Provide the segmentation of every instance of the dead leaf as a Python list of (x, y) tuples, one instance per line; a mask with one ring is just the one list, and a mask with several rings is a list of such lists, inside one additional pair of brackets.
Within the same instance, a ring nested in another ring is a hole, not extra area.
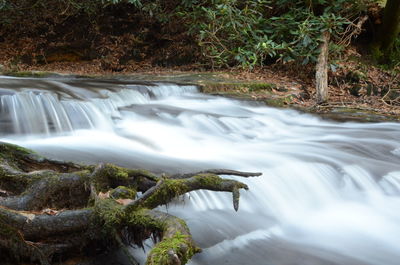
[(109, 191), (105, 193), (101, 192), (98, 194), (98, 197), (101, 199), (105, 199), (110, 198), (110, 192)]
[(27, 219), (26, 221), (27, 223), (33, 220), (35, 220), (33, 219), (37, 216), (35, 214), (25, 213), (21, 212), (23, 213), (19, 213), (22, 215), (26, 217)]
[(135, 200), (127, 199), (120, 199), (116, 200), (116, 202), (122, 205), (127, 205), (133, 202)]
[(42, 210), (42, 213), (49, 215), (56, 215), (60, 212), (59, 211), (47, 208), (47, 209)]

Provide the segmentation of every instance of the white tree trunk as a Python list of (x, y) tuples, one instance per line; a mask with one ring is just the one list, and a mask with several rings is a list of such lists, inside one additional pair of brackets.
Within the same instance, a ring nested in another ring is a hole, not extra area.
[(330, 32), (326, 31), (322, 33), (322, 42), (320, 46), (320, 52), (317, 63), (316, 68), (316, 99), (317, 105), (328, 101), (328, 66), (329, 48)]

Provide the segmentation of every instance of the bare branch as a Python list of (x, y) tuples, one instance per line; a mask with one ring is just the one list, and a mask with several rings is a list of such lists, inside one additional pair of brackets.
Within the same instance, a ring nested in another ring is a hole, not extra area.
[(260, 176), (263, 174), (259, 172), (246, 172), (238, 171), (227, 169), (210, 169), (208, 170), (201, 171), (194, 173), (179, 174), (171, 176), (171, 178), (176, 179), (182, 179), (191, 177), (195, 175), (206, 174), (225, 175), (229, 175), (245, 177), (255, 177)]

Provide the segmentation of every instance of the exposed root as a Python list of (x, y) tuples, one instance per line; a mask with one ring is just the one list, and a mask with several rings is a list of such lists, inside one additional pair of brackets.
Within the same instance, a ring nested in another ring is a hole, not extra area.
[[(233, 194), (234, 209), (238, 210), (240, 189), (248, 189), (247, 185), (235, 180), (224, 179), (217, 175), (259, 176), (260, 173), (242, 172), (224, 169), (210, 170), (189, 174), (159, 177), (145, 170), (124, 168), (109, 164), (102, 164), (95, 166), (86, 166), (50, 160), (39, 156), (30, 151), (14, 145), (0, 143), (0, 251), (6, 260), (21, 261), (29, 261), (47, 265), (52, 264), (53, 258), (62, 259), (68, 258), (72, 253), (95, 254), (91, 249), (122, 248), (132, 264), (138, 264), (125, 247), (131, 244), (142, 246), (144, 240), (151, 237), (158, 242), (148, 256), (147, 265), (171, 265), (184, 264), (196, 253), (200, 251), (195, 245), (185, 222), (178, 218), (152, 209), (188, 192), (201, 189), (229, 192)], [(142, 196), (138, 197), (136, 192), (142, 192)]]
[(159, 211), (149, 210), (148, 213), (152, 218), (164, 224), (163, 236), (161, 240), (151, 251), (148, 256), (146, 264), (149, 265), (175, 265), (186, 264), (188, 260), (190, 260), (193, 255), (201, 251), (195, 244), (191, 236), (189, 229), (184, 221), (176, 217)]

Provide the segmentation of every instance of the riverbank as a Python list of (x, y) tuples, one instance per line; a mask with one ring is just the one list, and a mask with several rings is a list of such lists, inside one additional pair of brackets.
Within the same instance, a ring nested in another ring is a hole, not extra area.
[[(385, 101), (382, 95), (382, 88), (389, 82), (382, 78), (373, 84), (378, 92), (367, 96), (367, 91), (363, 92), (361, 86), (366, 84), (366, 78), (373, 79), (372, 77), (359, 71), (353, 70), (345, 72), (342, 70), (329, 78), (337, 83), (331, 85), (329, 102), (322, 105), (316, 105), (314, 100), (315, 96), (315, 90), (313, 82), (312, 69), (304, 69), (293, 67), (282, 67), (274, 66), (257, 69), (251, 72), (236, 68), (223, 71), (199, 71), (192, 67), (171, 67), (167, 68), (148, 66), (142, 66), (136, 69), (131, 69), (121, 72), (103, 71), (95, 61), (75, 63), (58, 63), (36, 66), (20, 66), (17, 70), (2, 68), (2, 74), (19, 77), (34, 77), (38, 78), (49, 77), (70, 76), (100, 78), (115, 78), (171, 82), (181, 84), (193, 84), (199, 86), (203, 93), (239, 99), (263, 102), (267, 105), (282, 108), (290, 108), (305, 112), (318, 114), (326, 118), (337, 120), (378, 121), (400, 121), (400, 107)], [(351, 92), (353, 87), (359, 87), (358, 96)], [(372, 67), (370, 68), (375, 71), (375, 75), (384, 75)], [(355, 73), (362, 77), (354, 77)], [(372, 86), (372, 83), (367, 83), (367, 86)]]

